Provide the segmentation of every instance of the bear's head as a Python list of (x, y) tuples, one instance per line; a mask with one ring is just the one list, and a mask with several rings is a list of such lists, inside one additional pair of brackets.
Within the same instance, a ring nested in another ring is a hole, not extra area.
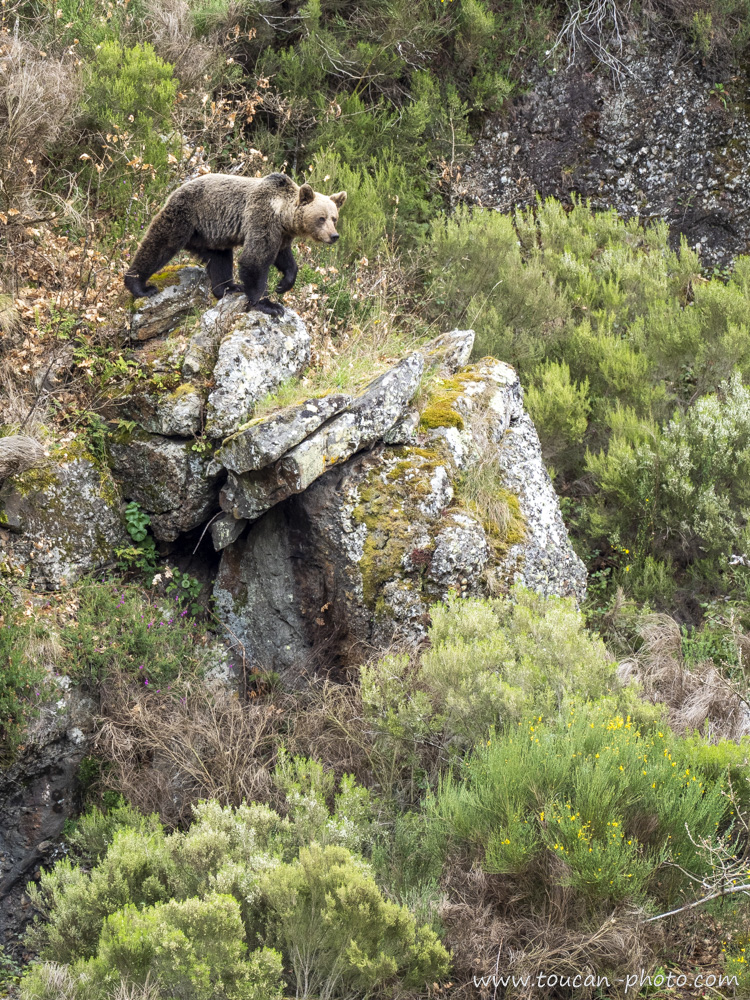
[(298, 192), (298, 203), (295, 215), (295, 228), (297, 235), (309, 237), (319, 242), (330, 244), (335, 243), (339, 237), (336, 228), (339, 212), (347, 197), (347, 193), (343, 191), (328, 196), (315, 192), (309, 184), (302, 184)]

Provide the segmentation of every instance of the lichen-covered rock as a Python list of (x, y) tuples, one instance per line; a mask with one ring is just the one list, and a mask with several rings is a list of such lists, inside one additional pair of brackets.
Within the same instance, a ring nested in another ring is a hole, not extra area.
[[(402, 639), (418, 640), (426, 634), (429, 606), (453, 590), (469, 596), (507, 591), (517, 579), (546, 594), (573, 594), (580, 600), (585, 592), (585, 570), (570, 547), (552, 486), (543, 464), (539, 442), (522, 405), (522, 392), (516, 372), (500, 361), (486, 360), (434, 381), (412, 444), (384, 445), (382, 425), (376, 442), (326, 472), (316, 464), (317, 475), (289, 498), (284, 496), (283, 461), (253, 474), (257, 497), (248, 492), (248, 475), (242, 475), (243, 517), (258, 516), (263, 498), (275, 501), (271, 531), (266, 514), (224, 550), (216, 592), (222, 614), (231, 615), (231, 627), (260, 664), (294, 674), (294, 664), (314, 662), (317, 649), (325, 649), (328, 662), (344, 666), (359, 661), (366, 649)], [(260, 560), (265, 551), (274, 561), (273, 574), (285, 583), (272, 602), (250, 585), (254, 577), (265, 572)], [(351, 412), (352, 406), (292, 450), (291, 455)], [(282, 615), (282, 642), (268, 620)], [(227, 491), (241, 478), (230, 475)], [(272, 534), (275, 547), (271, 556), (268, 539)], [(259, 505), (249, 514), (253, 498)]]
[(557, 498), (543, 460), (538, 435), (530, 417), (526, 413), (510, 425), (496, 457), (507, 489), (516, 494), (526, 527), (523, 539), (512, 545), (497, 560), (494, 571), (500, 579), (513, 579), (540, 593), (574, 595), (581, 601), (586, 591), (587, 572), (584, 565), (571, 548)]
[(132, 316), (130, 328), (130, 338), (135, 341), (144, 341), (167, 334), (174, 329), (192, 312), (198, 308), (205, 308), (210, 300), (210, 286), (205, 269), (198, 267), (186, 267), (172, 266), (150, 279), (152, 283), (162, 287), (158, 293), (150, 298), (136, 300), (136, 310)]
[(278, 507), (272, 510), (254, 526), (246, 538), (224, 550), (214, 589), (216, 613), (228, 626), (232, 633), (244, 646), (248, 664), (262, 669), (282, 671), (285, 680), (293, 685), (299, 683), (304, 670), (303, 659), (311, 647), (306, 635), (310, 616), (299, 604), (299, 588), (295, 576), (293, 541), (285, 509)]
[(255, 311), (244, 313), (234, 322), (230, 331), (220, 343), (214, 371), (215, 387), (209, 396), (207, 408), (206, 433), (213, 438), (223, 438), (233, 433), (251, 417), (254, 405), (267, 394), (274, 391), (285, 381), (300, 374), (310, 362), (310, 337), (300, 318), (290, 310), (286, 310), (280, 320)]
[(423, 355), (415, 352), (372, 381), (362, 393), (342, 411), (330, 419), (281, 457), (275, 464), (259, 470), (245, 473), (230, 472), (221, 498), (222, 508), (237, 517), (254, 519), (284, 499), (306, 489), (330, 468), (379, 440), (398, 421), (417, 389), (424, 367)]
[(200, 435), (202, 427), (203, 398), (198, 388), (187, 381), (172, 392), (151, 392), (135, 393), (126, 397), (119, 397), (111, 408), (119, 417), (134, 420), (147, 432), (164, 436), (187, 437)]
[(209, 529), (214, 547), (215, 551), (220, 551), (238, 538), (248, 523), (246, 519), (235, 519), (231, 515), (221, 514), (220, 516), (211, 521)]
[(453, 374), (469, 362), (475, 339), (475, 330), (464, 330), (454, 329), (435, 338), (420, 349), (425, 357), (427, 367), (438, 364), (443, 374)]
[(84, 457), (52, 460), (7, 480), (0, 494), (0, 562), (9, 573), (20, 573), (28, 570), (30, 583), (35, 587), (56, 590), (73, 583), (82, 575), (112, 562), (115, 548), (126, 543), (127, 537), (120, 510), (120, 498), (112, 478), (102, 474), (92, 461)]
[(351, 403), (351, 396), (343, 394), (335, 394), (317, 399), (312, 399), (288, 407), (269, 416), (253, 420), (225, 440), (215, 457), (226, 469), (239, 473), (262, 469), (275, 461)]
[(111, 446), (112, 469), (126, 499), (137, 501), (151, 517), (151, 525), (155, 538), (171, 542), (182, 532), (196, 527), (217, 511), (219, 475), (208, 473), (209, 458), (194, 450), (192, 441), (141, 434)]
[(244, 312), (247, 301), (243, 294), (233, 294), (224, 297), (212, 308), (203, 313), (198, 330), (191, 336), (183, 359), (182, 368), (183, 377), (190, 378), (202, 372), (212, 370), (220, 342), (229, 331), (232, 325)]

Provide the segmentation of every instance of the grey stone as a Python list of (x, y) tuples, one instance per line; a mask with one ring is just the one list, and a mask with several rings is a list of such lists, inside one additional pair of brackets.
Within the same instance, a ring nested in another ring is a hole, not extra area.
[(112, 468), (126, 498), (138, 502), (151, 518), (151, 525), (155, 538), (172, 542), (180, 533), (196, 527), (218, 509), (218, 476), (207, 473), (208, 458), (193, 450), (191, 441), (161, 437), (156, 435), (137, 435), (129, 441), (111, 444)]
[(546, 595), (574, 596), (580, 602), (586, 594), (587, 576), (585, 566), (572, 549), (560, 511), (559, 503), (543, 460), (539, 438), (530, 417), (524, 414), (508, 428), (497, 453), (498, 461), (508, 490), (517, 495), (525, 526), (524, 539), (509, 548), (507, 554), (496, 562), (493, 573), (509, 582), (517, 582)]
[(137, 309), (132, 317), (130, 327), (130, 339), (137, 341), (145, 341), (168, 333), (177, 327), (191, 312), (208, 304), (210, 295), (210, 287), (205, 270), (199, 267), (184, 267), (174, 270), (175, 283), (167, 285), (164, 289), (152, 297), (137, 300)]
[(424, 365), (422, 354), (414, 353), (374, 380), (347, 408), (331, 419), (289, 451), (273, 465), (259, 471), (239, 474), (230, 473), (221, 498), (222, 507), (237, 517), (255, 518), (280, 501), (307, 488), (330, 468), (381, 439), (400, 417), (417, 389)]
[(298, 589), (295, 579), (290, 536), (284, 510), (279, 507), (271, 511), (253, 526), (245, 539), (224, 549), (214, 588), (215, 607), (218, 615), (244, 647), (248, 665), (280, 671), (285, 681), (293, 686), (300, 684), (305, 658), (309, 653), (312, 643), (308, 641), (306, 620), (300, 609)]
[(473, 349), (475, 338), (474, 330), (463, 330), (455, 329), (437, 337), (421, 348), (428, 366), (439, 364), (441, 372), (448, 374), (453, 374), (468, 363)]
[(343, 394), (335, 394), (290, 406), (267, 417), (255, 419), (225, 440), (215, 457), (225, 468), (238, 473), (261, 469), (275, 461), (351, 403), (351, 397)]
[(300, 374), (310, 362), (310, 337), (299, 317), (290, 310), (286, 310), (283, 317), (277, 319), (258, 312), (243, 313), (233, 324), (231, 330), (220, 343), (214, 373), (215, 387), (209, 396), (207, 408), (206, 433), (213, 438), (223, 438), (235, 432), (241, 424), (250, 418), (254, 405), (267, 394), (276, 390), (284, 382)]
[(30, 583), (35, 587), (57, 590), (72, 584), (84, 574), (114, 561), (114, 549), (128, 540), (120, 512), (120, 499), (113, 481), (101, 473), (88, 458), (76, 458), (69, 461), (51, 461), (8, 482), (0, 498), (0, 526), (8, 528), (0, 556), (0, 567), (12, 574), (28, 571)]
[[(286, 459), (333, 428), (353, 411), (357, 401), (272, 466), (246, 474), (230, 473), (221, 502), (226, 510), (229, 492), (237, 499), (235, 513), (259, 518), (246, 536), (225, 548), (220, 569), (222, 614), (231, 614), (232, 630), (243, 629), (244, 641), (266, 665), (294, 674), (294, 664), (314, 662), (319, 649), (326, 664), (354, 665), (375, 648), (394, 642), (422, 640), (429, 625), (429, 606), (454, 591), (470, 597), (506, 592), (517, 580), (544, 594), (574, 595), (579, 601), (585, 595), (585, 569), (571, 548), (533, 426), (523, 410), (521, 385), (515, 371), (501, 362), (487, 359), (448, 377), (446, 388), (451, 407), (462, 417), (463, 427), (443, 426), (417, 430), (414, 444), (384, 445), (382, 424), (365, 449), (323, 470), (321, 462), (285, 467)], [(511, 534), (504, 540), (495, 522), (482, 523), (481, 515), (462, 500), (461, 478), (475, 465), (492, 461), (505, 490), (517, 501)], [(247, 586), (254, 573), (262, 579), (269, 571), (284, 582), (284, 598), (270, 602), (260, 588)], [(274, 539), (271, 570), (260, 563), (258, 539)], [(269, 618), (280, 617), (283, 641), (277, 640)], [(347, 422), (348, 446), (356, 439)], [(272, 504), (274, 510), (263, 515), (262, 507)], [(257, 639), (260, 620), (265, 638)], [(439, 402), (440, 382), (433, 389)], [(317, 473), (308, 479), (307, 468)]]
[(119, 398), (110, 406), (120, 417), (134, 420), (147, 432), (165, 436), (185, 437), (196, 436), (201, 433), (202, 421), (203, 399), (197, 387), (189, 383), (184, 383), (171, 393), (143, 393)]
[(183, 359), (182, 368), (183, 377), (188, 378), (196, 376), (203, 370), (212, 370), (214, 365), (219, 344), (231, 327), (234, 321), (244, 313), (247, 300), (243, 294), (232, 294), (221, 299), (217, 304), (202, 315), (198, 331), (191, 336)]
[(235, 519), (231, 515), (223, 514), (211, 522), (209, 529), (215, 550), (220, 551), (237, 539), (249, 522), (245, 519)]

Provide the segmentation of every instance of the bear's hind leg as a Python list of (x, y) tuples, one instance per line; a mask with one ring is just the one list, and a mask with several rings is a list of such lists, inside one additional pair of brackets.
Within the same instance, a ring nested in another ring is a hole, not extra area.
[(187, 245), (192, 233), (192, 225), (178, 206), (168, 202), (164, 209), (153, 220), (124, 278), (125, 286), (135, 298), (146, 296), (151, 297), (159, 291), (157, 287), (146, 283), (150, 277), (165, 267), (174, 256)]
[(220, 300), (224, 295), (235, 292), (242, 292), (244, 288), (233, 281), (233, 256), (232, 249), (226, 250), (207, 250), (201, 255), (206, 262), (206, 268), (214, 296)]
[(298, 266), (290, 246), (280, 250), (273, 265), (283, 274), (276, 288), (276, 294), (281, 295), (292, 288), (294, 285), (298, 271)]

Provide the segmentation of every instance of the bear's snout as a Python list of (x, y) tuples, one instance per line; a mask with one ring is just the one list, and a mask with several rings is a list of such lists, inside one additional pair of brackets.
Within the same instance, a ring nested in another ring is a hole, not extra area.
[(329, 241), (330, 243), (334, 243), (339, 239), (339, 235), (338, 233), (334, 233), (330, 235)]

